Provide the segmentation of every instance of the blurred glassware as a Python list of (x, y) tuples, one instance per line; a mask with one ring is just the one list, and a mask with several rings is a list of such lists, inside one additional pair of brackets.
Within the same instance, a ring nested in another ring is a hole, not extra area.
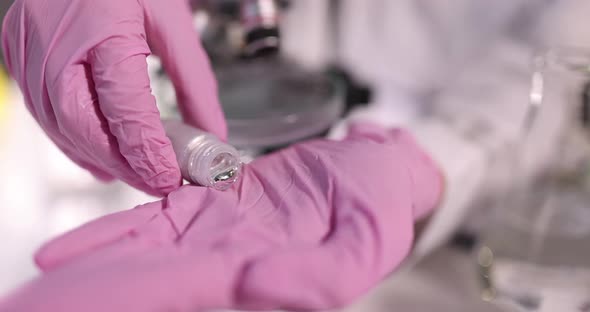
[[(587, 116), (590, 73), (590, 48), (556, 47), (535, 57), (530, 96), (530, 107), (523, 124), (521, 140), (515, 145), (509, 170), (513, 176), (512, 187), (497, 203), (492, 224), (482, 238), (482, 245), (477, 249), (476, 258), (483, 285), (482, 299), (496, 303), (508, 311), (590, 311), (590, 219), (590, 129)], [(524, 147), (531, 136), (537, 131), (535, 122), (539, 112), (552, 105), (562, 105), (569, 121), (560, 133), (560, 139), (554, 150), (549, 166), (533, 177), (526, 177), (522, 173), (525, 166)]]

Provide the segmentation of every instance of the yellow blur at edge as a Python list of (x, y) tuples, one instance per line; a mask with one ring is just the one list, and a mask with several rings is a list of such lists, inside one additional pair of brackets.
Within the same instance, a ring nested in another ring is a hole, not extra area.
[(6, 130), (8, 110), (9, 92), (10, 91), (9, 86), (9, 79), (6, 72), (3, 67), (0, 67), (0, 146), (2, 142), (2, 137)]

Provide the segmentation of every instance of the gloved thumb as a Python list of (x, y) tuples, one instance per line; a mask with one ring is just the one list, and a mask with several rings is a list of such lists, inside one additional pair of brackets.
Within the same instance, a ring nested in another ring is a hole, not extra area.
[(162, 60), (163, 65), (175, 88), (178, 103), (185, 122), (193, 126), (212, 133), (224, 141), (227, 136), (226, 122), (218, 98), (216, 81), (206, 54), (200, 42), (199, 36), (194, 27), (189, 5), (186, 0), (171, 0), (167, 1), (151, 0), (143, 0), (146, 11), (146, 29), (148, 37), (148, 42), (154, 51)]

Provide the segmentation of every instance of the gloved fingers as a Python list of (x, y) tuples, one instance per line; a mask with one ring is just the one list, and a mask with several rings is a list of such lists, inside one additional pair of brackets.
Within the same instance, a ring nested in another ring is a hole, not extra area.
[[(249, 263), (239, 288), (238, 301), (247, 309), (282, 309), (305, 310), (331, 309), (348, 303), (356, 298), (398, 266), (410, 251), (413, 238), (413, 228), (416, 206), (432, 208), (433, 202), (426, 203), (424, 198), (437, 192), (436, 171), (434, 167), (412, 160), (419, 155), (410, 144), (399, 144), (394, 140), (392, 144), (379, 144), (359, 142), (335, 142), (330, 144), (341, 148), (340, 153), (332, 153), (329, 169), (348, 168), (334, 182), (332, 194), (333, 219), (329, 234), (315, 247), (287, 246), (283, 252), (269, 253)], [(389, 139), (384, 133), (382, 138)]]
[[(186, 0), (173, 0), (164, 2), (157, 0), (143, 0), (146, 6), (147, 32), (150, 45), (156, 54), (161, 57), (163, 65), (175, 88), (179, 107), (186, 123), (214, 134), (222, 140), (227, 139), (227, 128), (224, 115), (218, 98), (216, 81), (206, 54), (200, 42), (199, 36), (195, 29), (189, 7)], [(160, 9), (164, 5), (166, 9)]]
[(410, 133), (403, 131), (398, 131), (396, 137), (399, 153), (404, 157), (400, 157), (400, 161), (403, 161), (410, 170), (412, 178), (413, 193), (414, 203), (413, 208), (415, 221), (425, 218), (439, 205), (443, 198), (445, 182), (445, 177), (441, 167), (434, 160), (418, 143)]
[[(80, 27), (62, 35), (58, 33), (51, 36), (56, 40), (44, 40), (45, 32), (54, 33), (46, 29), (40, 32), (28, 29), (35, 23), (37, 16), (30, 12), (34, 6), (24, 6), (24, 1), (19, 1), (12, 6), (10, 15), (5, 21), (7, 27), (3, 29), (5, 33), (10, 30), (9, 35), (3, 38), (3, 47), (9, 52), (11, 72), (25, 91), (26, 103), (30, 112), (55, 143), (60, 142), (62, 150), (68, 146), (70, 158), (102, 180), (108, 180), (112, 177), (117, 177), (140, 189), (153, 194), (160, 194), (144, 183), (138, 174), (134, 172), (118, 150), (116, 140), (112, 140), (107, 128), (98, 119), (105, 120), (96, 106), (96, 94), (92, 85), (92, 93), (88, 90), (93, 81), (89, 71), (85, 71), (85, 64), (70, 48), (85, 50), (85, 40), (88, 36), (78, 38), (74, 35), (69, 40), (70, 44), (59, 41), (79, 31)], [(72, 15), (79, 19), (84, 19), (78, 9), (84, 7), (90, 10), (96, 7), (79, 5), (75, 1), (62, 20), (67, 22)], [(81, 32), (95, 37), (96, 33), (92, 28), (98, 20), (93, 20)], [(43, 79), (25, 81), (27, 72), (30, 77), (35, 76), (35, 70), (42, 70)], [(47, 54), (43, 49), (44, 41), (50, 41), (54, 49)], [(47, 15), (47, 28), (52, 29), (55, 16)], [(56, 5), (57, 13), (66, 6), (65, 2)], [(31, 43), (29, 49), (24, 45), (26, 41)], [(125, 28), (120, 25), (114, 25), (113, 28)], [(39, 59), (43, 55), (47, 55), (47, 59)], [(109, 32), (103, 27), (99, 31)], [(69, 57), (68, 61), (64, 61), (64, 56)], [(39, 90), (43, 84), (45, 88)]]
[(181, 184), (181, 176), (173, 149), (160, 121), (160, 115), (150, 88), (150, 83), (148, 75), (146, 57), (150, 53), (140, 29), (135, 33), (112, 37), (103, 42), (93, 49), (89, 60), (92, 68), (92, 75), (97, 95), (100, 111), (106, 120), (109, 132), (115, 137), (120, 152), (133, 170), (147, 186), (160, 194), (166, 194), (178, 188)]
[(441, 169), (435, 162), (422, 148), (409, 132), (398, 128), (389, 129), (370, 123), (356, 123), (350, 126), (347, 140), (367, 140), (386, 145), (394, 149), (388, 152), (392, 155), (392, 161), (403, 162), (411, 173), (414, 198), (415, 202), (414, 207), (415, 220), (420, 219), (429, 214), (437, 205), (440, 201), (442, 196), (444, 185), (444, 177)]
[(52, 100), (52, 109), (55, 115), (55, 130), (49, 131), (51, 139), (65, 151), (69, 150), (69, 155), (77, 155), (77, 159), (82, 159), (90, 165), (100, 169), (109, 175), (118, 178), (136, 188), (154, 195), (160, 195), (161, 192), (146, 184), (142, 178), (131, 167), (119, 150), (119, 145), (116, 138), (111, 134), (108, 123), (100, 109), (90, 67), (86, 64), (77, 64), (65, 67), (53, 82), (49, 86), (49, 95)]
[(181, 241), (193, 248), (219, 238), (236, 223), (235, 216), (237, 212), (237, 195), (230, 190), (223, 192), (218, 192), (208, 188), (192, 186), (186, 186), (168, 195), (167, 199), (139, 206), (133, 209), (109, 215), (88, 223), (51, 241), (43, 246), (37, 253), (35, 258), (39, 267), (46, 271), (51, 270), (73, 259), (106, 247), (129, 235), (136, 237), (141, 237), (156, 244)]
[[(287, 246), (284, 250), (273, 253), (268, 253), (253, 261), (247, 266), (239, 287), (237, 300), (247, 309), (323, 310), (341, 307), (356, 299), (397, 267), (409, 252), (413, 239), (413, 222), (410, 178), (404, 166), (393, 159), (390, 163), (385, 163), (380, 166), (371, 166), (370, 171), (360, 166), (352, 171), (372, 176), (367, 179), (375, 181), (375, 175), (381, 175), (383, 170), (390, 171), (387, 183), (365, 185), (362, 180), (360, 185), (341, 177), (342, 181), (335, 181), (333, 196), (333, 213), (329, 235), (315, 246)], [(351, 163), (339, 163), (353, 156), (344, 154), (341, 159), (335, 158), (336, 164), (353, 166)], [(380, 146), (373, 145), (375, 149), (367, 150), (372, 155), (379, 151)], [(387, 157), (379, 156), (368, 160), (378, 161)], [(350, 188), (354, 188), (354, 197)]]
[(407, 131), (399, 129), (394, 129), (390, 131), (390, 138), (391, 142), (395, 147), (396, 152), (399, 156), (399, 161), (404, 163), (411, 175), (412, 191), (414, 203), (413, 208), (415, 220), (419, 220), (430, 214), (439, 204), (442, 200), (444, 190), (445, 178), (442, 169), (434, 160), (419, 144), (413, 136)]
[(35, 253), (35, 261), (38, 267), (44, 271), (50, 271), (77, 257), (104, 247), (115, 242), (127, 235), (140, 225), (145, 223), (156, 215), (162, 208), (162, 201), (159, 201), (139, 206), (133, 209), (108, 215), (86, 224), (46, 243)]
[(210, 311), (215, 309), (232, 307), (235, 282), (241, 268), (241, 257), (232, 255), (225, 251), (211, 250), (205, 253), (197, 253), (180, 250), (177, 246), (167, 246), (157, 249), (141, 249), (131, 238), (118, 245), (131, 244), (132, 251), (126, 256), (117, 258), (118, 251), (105, 249), (63, 267), (40, 276), (0, 303), (0, 312), (26, 311), (31, 312), (53, 311), (68, 312), (100, 312), (105, 311), (116, 312), (139, 311), (149, 312), (164, 311)]

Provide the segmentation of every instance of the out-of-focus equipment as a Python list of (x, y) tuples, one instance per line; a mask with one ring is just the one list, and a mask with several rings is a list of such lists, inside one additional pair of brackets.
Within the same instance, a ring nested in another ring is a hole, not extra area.
[[(477, 259), (484, 287), (482, 298), (496, 302), (510, 311), (586, 311), (590, 306), (590, 253), (587, 247), (590, 240), (590, 130), (588, 126), (588, 93), (590, 77), (590, 48), (557, 47), (535, 58), (529, 109), (521, 138), (515, 147), (511, 169), (514, 178), (512, 188), (499, 201), (494, 221), (477, 252)], [(554, 122), (558, 123), (560, 118), (565, 118), (560, 136), (548, 166), (534, 176), (521, 175), (526, 164), (524, 148), (540, 129), (535, 121), (542, 111), (554, 105), (563, 107), (564, 116), (554, 116)]]
[(302, 66), (282, 53), (281, 44), (283, 32), (281, 28), (281, 14), (288, 13), (289, 2), (273, 0), (235, 0), (233, 1), (210, 1), (206, 7), (210, 17), (202, 33), (203, 43), (212, 61), (213, 67), (218, 79), (220, 99), (228, 122), (229, 142), (244, 149), (272, 149), (320, 134), (330, 128), (335, 121), (340, 118), (343, 110), (343, 92), (341, 84), (332, 77), (323, 72), (306, 68)]
[[(227, 0), (223, 1), (199, 1), (195, 11), (195, 20), (205, 49), (210, 58), (218, 83), (218, 91), (228, 125), (230, 143), (249, 154), (256, 155), (308, 138), (324, 134), (342, 116), (345, 109), (346, 81), (341, 73), (305, 66), (287, 55), (282, 48), (283, 37), (290, 35), (282, 28), (283, 14), (289, 14), (290, 1), (268, 0)], [(159, 99), (159, 106), (175, 107), (175, 100), (172, 95), (167, 99)]]
[(198, 11), (202, 16), (206, 16), (205, 26), (202, 32), (202, 38), (213, 61), (223, 58), (231, 58), (235, 57), (252, 58), (274, 55), (279, 52), (281, 43), (280, 20), (282, 11), (287, 8), (289, 4), (288, 0), (211, 0), (199, 2)]

